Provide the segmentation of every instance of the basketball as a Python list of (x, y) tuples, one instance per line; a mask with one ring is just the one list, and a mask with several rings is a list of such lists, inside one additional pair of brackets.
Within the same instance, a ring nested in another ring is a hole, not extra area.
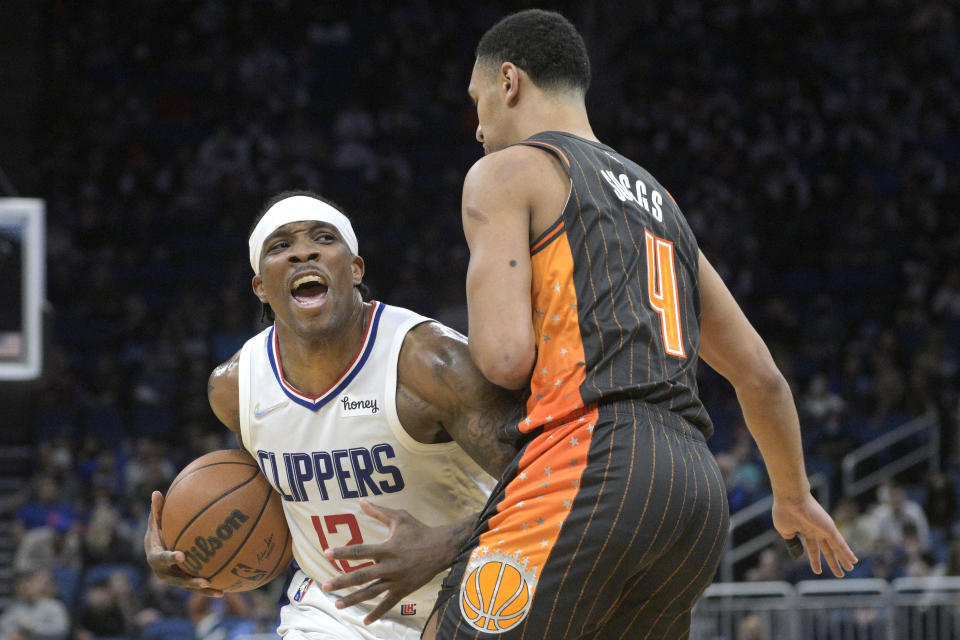
[(261, 473), (258, 464), (246, 452), (239, 450), (219, 450), (201, 456), (185, 467), (176, 477), (168, 488), (160, 517), (162, 537), (165, 547), (182, 551), (186, 557), (180, 567), (189, 574), (209, 580), (213, 588), (225, 591), (249, 591), (264, 585), (288, 567), (292, 556), (292, 541), (283, 512), (281, 499)]

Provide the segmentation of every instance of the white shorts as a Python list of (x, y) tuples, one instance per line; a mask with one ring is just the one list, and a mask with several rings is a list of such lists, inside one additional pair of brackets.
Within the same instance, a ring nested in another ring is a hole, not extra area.
[(276, 632), (286, 640), (419, 640), (422, 627), (430, 610), (399, 620), (381, 619), (367, 626), (362, 621), (372, 607), (355, 606), (338, 611), (334, 604), (337, 596), (323, 592), (319, 584), (299, 569), (288, 586), (286, 594), (289, 602), (280, 609), (280, 623)]

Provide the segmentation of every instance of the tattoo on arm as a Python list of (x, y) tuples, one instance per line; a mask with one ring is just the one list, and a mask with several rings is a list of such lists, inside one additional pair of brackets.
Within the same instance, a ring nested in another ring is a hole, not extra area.
[(454, 524), (451, 533), (451, 537), (452, 539), (458, 547), (463, 545), (468, 539), (473, 530), (477, 520), (476, 516), (472, 516)]
[(466, 452), (492, 476), (499, 477), (515, 457), (519, 449), (516, 445), (502, 441), (498, 437), (505, 424), (509, 422), (516, 412), (500, 411), (485, 411), (482, 409), (466, 411), (456, 419), (455, 439)]
[(407, 403), (411, 408), (419, 410), (428, 408), (431, 406), (429, 402), (419, 397), (411, 395), (402, 385), (397, 385), (397, 393), (401, 400)]

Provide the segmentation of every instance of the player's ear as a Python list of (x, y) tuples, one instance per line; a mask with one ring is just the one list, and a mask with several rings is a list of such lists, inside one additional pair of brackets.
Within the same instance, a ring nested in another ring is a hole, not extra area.
[(359, 256), (354, 256), (351, 266), (353, 274), (353, 285), (355, 286), (361, 284), (365, 271), (365, 264), (363, 259)]
[(520, 73), (520, 69), (510, 62), (504, 62), (501, 66), (499, 75), (497, 79), (504, 101), (507, 106), (515, 106), (519, 98)]
[(261, 275), (258, 274), (253, 277), (252, 282), (252, 287), (255, 294), (261, 302), (265, 304), (268, 303), (266, 296), (265, 291), (263, 284), (263, 280)]

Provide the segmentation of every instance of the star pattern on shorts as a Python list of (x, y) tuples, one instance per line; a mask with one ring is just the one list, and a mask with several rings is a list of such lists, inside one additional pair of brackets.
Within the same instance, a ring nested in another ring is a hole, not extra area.
[(576, 446), (579, 444), (579, 440), (574, 436), (572, 438), (571, 436), (570, 442), (571, 446)]

